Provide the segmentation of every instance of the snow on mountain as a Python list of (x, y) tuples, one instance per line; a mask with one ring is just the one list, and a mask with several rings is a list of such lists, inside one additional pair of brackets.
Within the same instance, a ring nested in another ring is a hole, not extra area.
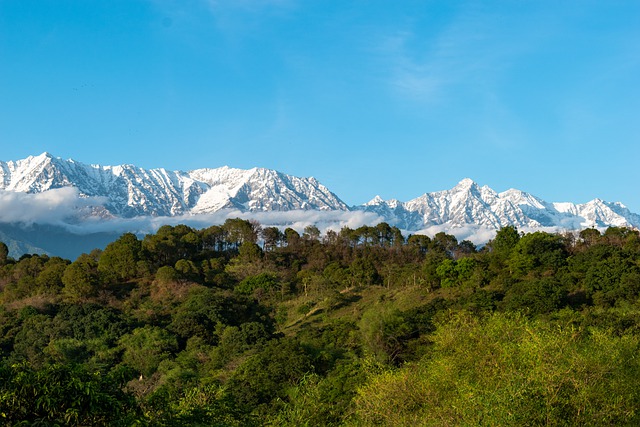
[(523, 229), (550, 228), (569, 230), (591, 227), (623, 226), (640, 227), (640, 216), (631, 212), (623, 204), (607, 202), (597, 199), (584, 204), (564, 203), (550, 203), (523, 191), (512, 188), (499, 194), (487, 186), (481, 186), (466, 177), (451, 189), (427, 193), (410, 201), (384, 200), (378, 196), (363, 205), (350, 208), (333, 193), (314, 178), (301, 178), (262, 168), (255, 168), (247, 170), (224, 167), (212, 169), (199, 169), (187, 172), (140, 168), (133, 165), (107, 166), (89, 165), (44, 154), (16, 161), (0, 162), (0, 191), (37, 194), (56, 189), (74, 187), (85, 202), (81, 204), (84, 216), (115, 217), (127, 218), (209, 214), (228, 209), (256, 214), (262, 212), (309, 211), (368, 213), (404, 230), (415, 231), (428, 229), (457, 230), (470, 226), (493, 230), (510, 225)]
[(235, 169), (226, 167), (215, 169), (199, 169), (189, 173), (191, 177), (209, 186), (208, 190), (202, 195), (190, 213), (210, 213), (225, 208), (234, 208), (244, 211), (278, 211), (301, 210), (348, 210), (347, 205), (314, 178), (300, 178), (288, 175), (272, 170), (261, 168), (255, 168), (248, 170)]
[(585, 204), (555, 203), (553, 205), (556, 210), (563, 213), (568, 216), (574, 216), (584, 219), (582, 226), (594, 227), (621, 226), (632, 226), (636, 227), (640, 226), (640, 215), (630, 212), (628, 208), (621, 203), (617, 202), (607, 202), (597, 198)]
[(490, 229), (498, 229), (509, 225), (528, 229), (545, 228), (550, 227), (560, 229), (580, 229), (590, 227), (625, 226), (640, 227), (640, 216), (631, 212), (621, 203), (611, 203), (597, 199), (584, 204), (562, 203), (549, 203), (528, 193), (514, 189), (498, 193), (486, 186), (480, 187), (471, 179), (465, 178), (452, 189), (424, 194), (417, 198), (403, 203), (396, 200), (385, 201), (378, 196), (357, 209), (375, 213), (383, 217), (391, 224), (407, 230), (420, 230), (437, 226), (445, 226), (450, 229), (470, 225), (480, 226)]
[(148, 170), (131, 165), (111, 166), (89, 165), (71, 160), (66, 160), (44, 153), (38, 156), (31, 156), (24, 160), (0, 162), (0, 190), (30, 193), (39, 193), (56, 188), (76, 187), (82, 197), (105, 198), (106, 202), (104, 207), (111, 215), (124, 217), (147, 216), (172, 216), (190, 213), (209, 213), (225, 208), (234, 208), (242, 211), (325, 210), (348, 210), (347, 205), (314, 178), (298, 178), (267, 169), (256, 168), (244, 170), (225, 167), (214, 169), (200, 169), (189, 172), (169, 171), (161, 168)]
[(398, 227), (410, 230), (417, 230), (437, 225), (447, 225), (451, 227), (458, 227), (468, 224), (481, 225), (490, 228), (497, 229), (507, 225), (526, 226), (539, 226), (538, 223), (528, 218), (520, 208), (509, 199), (504, 199), (489, 187), (480, 187), (470, 179), (464, 179), (452, 189), (424, 194), (417, 198), (404, 203), (392, 201), (394, 207), (391, 209), (390, 203), (380, 199), (376, 199), (358, 208), (367, 211), (377, 213), (385, 218)]

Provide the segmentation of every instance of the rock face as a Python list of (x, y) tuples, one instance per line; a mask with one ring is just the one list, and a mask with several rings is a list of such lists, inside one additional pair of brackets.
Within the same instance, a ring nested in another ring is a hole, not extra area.
[(458, 227), (472, 225), (495, 229), (510, 225), (529, 228), (552, 227), (568, 230), (590, 227), (625, 226), (640, 227), (640, 216), (630, 212), (623, 204), (607, 202), (597, 199), (584, 204), (562, 203), (548, 203), (530, 194), (514, 189), (499, 193), (486, 186), (481, 187), (468, 178), (462, 180), (453, 189), (423, 194), (418, 198), (405, 202), (376, 198), (361, 206), (349, 207), (327, 188), (313, 178), (300, 178), (263, 168), (245, 170), (226, 167), (211, 169), (199, 169), (187, 172), (140, 168), (133, 165), (107, 166), (89, 165), (44, 154), (16, 161), (0, 162), (0, 190), (27, 193), (42, 193), (48, 190), (69, 187), (76, 188), (81, 198), (96, 201), (95, 206), (85, 209), (84, 215), (110, 217), (169, 216), (210, 213), (225, 209), (232, 209), (244, 212), (278, 212), (296, 210), (331, 211), (364, 211), (374, 213), (390, 224), (409, 231), (422, 230), (433, 226)]
[(213, 169), (200, 169), (188, 172), (166, 170), (161, 168), (148, 170), (131, 165), (111, 166), (88, 165), (71, 160), (64, 160), (46, 153), (17, 161), (0, 162), (0, 190), (30, 193), (40, 193), (48, 190), (70, 186), (78, 189), (81, 197), (101, 198), (105, 200), (104, 207), (111, 215), (123, 217), (148, 216), (172, 216), (190, 213), (210, 213), (221, 209), (230, 208), (246, 211), (327, 210), (348, 210), (347, 205), (314, 178), (300, 178), (261, 168), (246, 170), (224, 167)]

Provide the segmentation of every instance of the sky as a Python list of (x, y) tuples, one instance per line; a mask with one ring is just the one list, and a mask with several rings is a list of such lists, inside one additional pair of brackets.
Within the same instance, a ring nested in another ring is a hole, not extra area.
[(499, 192), (515, 187), (548, 201), (584, 203), (597, 197), (623, 203), (640, 214), (640, 15), (640, 1), (533, 1), (165, 0), (0, 0), (0, 161), (17, 160), (46, 151), (58, 157), (99, 165), (134, 164), (141, 167), (186, 170), (208, 167), (271, 168), (291, 175), (316, 177), (349, 205), (363, 204), (377, 195), (407, 201), (427, 192), (449, 189), (466, 176)]

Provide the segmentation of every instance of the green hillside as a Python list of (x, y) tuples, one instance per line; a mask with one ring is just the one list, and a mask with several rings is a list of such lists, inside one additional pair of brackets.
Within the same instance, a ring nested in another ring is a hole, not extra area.
[(291, 229), (263, 228), (254, 222), (231, 218), (222, 225), (198, 230), (183, 225), (163, 227), (142, 239), (126, 233), (105, 247), (71, 260), (41, 255), (10, 258), (7, 246), (0, 243), (0, 424), (9, 425), (291, 426), (640, 425), (640, 357), (640, 233), (626, 228), (586, 229), (577, 236), (538, 232), (525, 235), (508, 226), (481, 250), (448, 234), (402, 236), (399, 230), (386, 224), (321, 234), (315, 226), (307, 227), (302, 235)]

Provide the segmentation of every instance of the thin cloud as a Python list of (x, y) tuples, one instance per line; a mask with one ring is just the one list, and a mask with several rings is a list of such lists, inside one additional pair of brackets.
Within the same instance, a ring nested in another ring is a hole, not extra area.
[(488, 39), (492, 39), (492, 17), (472, 10), (458, 15), (450, 24), (437, 34), (426, 37), (415, 31), (403, 29), (383, 41), (380, 46), (390, 71), (390, 83), (399, 93), (412, 99), (431, 101), (440, 97), (452, 86), (460, 83), (467, 84), (470, 74), (476, 73), (475, 83), (477, 84), (477, 72), (492, 68), (494, 64), (495, 48), (490, 50), (484, 45)]
[(378, 48), (383, 64), (389, 74), (388, 83), (400, 96), (411, 100), (435, 103), (453, 98), (452, 90), (461, 88), (481, 101), (487, 94), (491, 95), (497, 84), (522, 55), (536, 49), (556, 31), (552, 20), (542, 11), (531, 12), (538, 15), (533, 16), (522, 13), (507, 17), (497, 10), (481, 5), (471, 5), (467, 3), (453, 12), (453, 16), (445, 27), (432, 30), (429, 23), (419, 19), (411, 21), (379, 41)]

